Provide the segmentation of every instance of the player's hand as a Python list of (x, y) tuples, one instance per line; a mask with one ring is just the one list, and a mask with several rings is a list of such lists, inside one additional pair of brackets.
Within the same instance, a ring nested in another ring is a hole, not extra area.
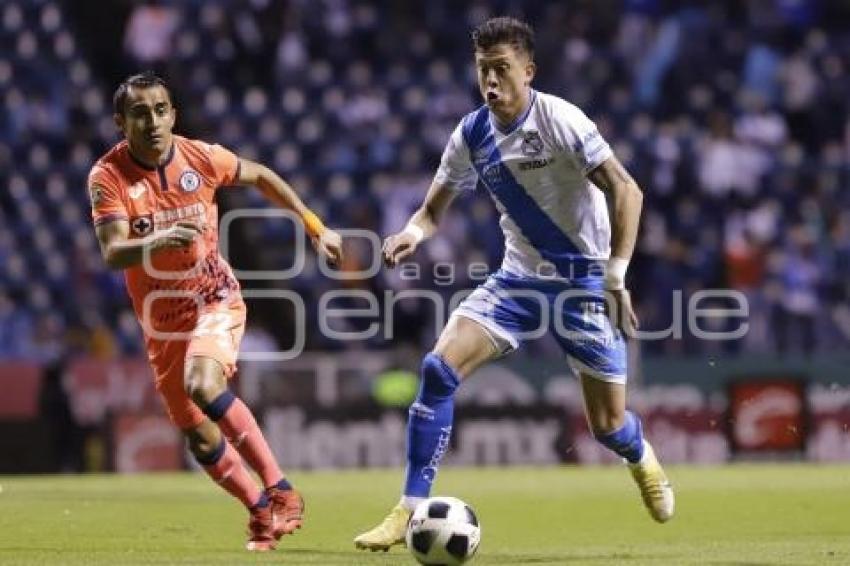
[(384, 242), (382, 251), (383, 259), (387, 267), (395, 267), (399, 263), (414, 253), (419, 243), (416, 236), (405, 230), (394, 235), (387, 237)]
[(188, 247), (203, 234), (204, 228), (201, 224), (190, 222), (179, 222), (174, 225), (164, 230), (157, 234), (157, 247), (173, 248)]
[(639, 327), (639, 322), (632, 305), (629, 291), (625, 289), (607, 290), (608, 300), (609, 301), (607, 311), (610, 321), (613, 327), (621, 330), (627, 336), (631, 338), (635, 336), (636, 331)]
[(312, 238), (312, 242), (317, 252), (324, 257), (331, 266), (338, 266), (343, 259), (342, 240), (340, 234), (330, 229), (325, 229), (320, 236)]

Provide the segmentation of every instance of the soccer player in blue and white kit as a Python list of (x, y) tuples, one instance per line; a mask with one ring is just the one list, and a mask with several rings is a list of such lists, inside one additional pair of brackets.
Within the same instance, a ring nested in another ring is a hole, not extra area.
[[(462, 380), (483, 364), (516, 349), (522, 339), (545, 325), (551, 329), (581, 381), (588, 423), (595, 439), (625, 460), (653, 519), (663, 523), (674, 515), (673, 491), (649, 443), (644, 439), (640, 419), (626, 408), (626, 348), (621, 332), (632, 333), (638, 324), (623, 280), (635, 244), (643, 195), (588, 117), (580, 109), (558, 97), (534, 91), (533, 32), (527, 24), (511, 18), (493, 18), (472, 32), (480, 92), (487, 103), (464, 117), (449, 139), (439, 168), (424, 201), (401, 232), (386, 239), (383, 254), (390, 268), (411, 255), (420, 243), (436, 231), (440, 218), (456, 194), (482, 185), (488, 191), (501, 215), (506, 247), (503, 265), (454, 310), (433, 351), (422, 360), (420, 390), (409, 411), (406, 479), (402, 499), (381, 524), (355, 538), (356, 547), (382, 551), (403, 542), (407, 521), (416, 504), (429, 496), (440, 459), (447, 447), (453, 420), (453, 395)], [(606, 198), (610, 201), (613, 219), (609, 220)]]

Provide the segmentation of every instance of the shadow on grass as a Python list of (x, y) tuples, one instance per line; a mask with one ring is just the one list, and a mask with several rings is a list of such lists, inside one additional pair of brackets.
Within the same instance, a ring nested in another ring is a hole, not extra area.
[(554, 553), (525, 553), (521, 554), (503, 553), (496, 554), (488, 553), (483, 557), (478, 558), (485, 564), (522, 564), (555, 565), (588, 563), (617, 564), (634, 560), (643, 560), (647, 557), (616, 552), (614, 553), (586, 554)]
[[(608, 553), (596, 555), (576, 555), (557, 553), (529, 553), (517, 554), (511, 553), (497, 554), (489, 553), (480, 554), (470, 563), (474, 565), (498, 564), (511, 565), (525, 564), (544, 565), (557, 565), (585, 563), (613, 564), (636, 558), (647, 558), (620, 553)], [(310, 549), (289, 548), (284, 551), (285, 555), (311, 558), (317, 563), (328, 565), (386, 564), (401, 565), (415, 564), (413, 558), (403, 549), (395, 549), (389, 552), (369, 552), (325, 551)]]
[[(38, 564), (49, 563), (60, 553), (65, 564), (168, 564), (268, 564), (272, 563), (305, 564), (320, 564), (324, 566), (351, 566), (375, 564), (390, 565), (411, 565), (415, 562), (405, 549), (394, 549), (389, 552), (368, 552), (352, 550), (325, 550), (313, 548), (280, 546), (277, 551), (268, 553), (251, 553), (230, 550), (216, 553), (211, 557), (204, 552), (184, 554), (158, 549), (148, 549), (142, 552), (88, 551), (76, 549), (59, 553), (56, 548), (21, 548), (7, 547), (0, 550), (0, 563), (5, 563), (3, 557), (14, 557), (13, 564)], [(676, 561), (669, 556), (661, 556), (642, 553), (611, 552), (593, 553), (499, 553), (487, 552), (478, 555), (472, 564), (479, 565), (512, 565), (529, 564), (534, 565), (629, 564), (670, 564)], [(704, 563), (709, 566), (772, 566), (770, 562), (738, 560), (711, 560)]]

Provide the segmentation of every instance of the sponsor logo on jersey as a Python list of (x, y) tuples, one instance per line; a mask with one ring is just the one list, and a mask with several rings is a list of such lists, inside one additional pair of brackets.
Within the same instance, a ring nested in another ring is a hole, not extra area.
[(554, 160), (551, 158), (546, 158), (542, 159), (537, 159), (530, 161), (524, 162), (520, 162), (518, 166), (520, 171), (526, 171), (535, 169), (539, 169), (545, 167), (550, 164)]
[(479, 148), (472, 152), (472, 160), (475, 165), (480, 166), (484, 166), (489, 160), (489, 151), (485, 148)]
[(594, 161), (595, 156), (607, 146), (605, 142), (598, 130), (595, 129), (584, 134), (583, 138), (574, 144), (573, 151), (578, 157), (583, 166), (587, 166), (590, 162)]
[(205, 214), (205, 208), (203, 203), (196, 203), (175, 209), (168, 209), (155, 212), (153, 216), (153, 221), (158, 229), (164, 228), (178, 221), (199, 218), (203, 218)]
[(135, 200), (141, 197), (146, 191), (146, 187), (143, 182), (140, 181), (130, 186), (128, 193), (131, 199)]
[(187, 169), (181, 173), (179, 180), (179, 185), (184, 192), (194, 192), (199, 188), (201, 183), (199, 174), (195, 171), (191, 169)]
[(101, 203), (102, 199), (102, 189), (97, 186), (92, 186), (90, 189), (89, 194), (92, 207), (95, 208)]
[(143, 236), (150, 234), (153, 231), (154, 223), (151, 214), (137, 217), (131, 219), (130, 224), (131, 229), (134, 235)]
[(501, 183), (503, 179), (502, 163), (494, 163), (496, 164), (485, 165), (482, 171), (482, 176), (485, 182), (491, 186)]
[(543, 141), (536, 130), (525, 132), (521, 145), (521, 150), (523, 154), (529, 157), (536, 157), (543, 151), (544, 147)]

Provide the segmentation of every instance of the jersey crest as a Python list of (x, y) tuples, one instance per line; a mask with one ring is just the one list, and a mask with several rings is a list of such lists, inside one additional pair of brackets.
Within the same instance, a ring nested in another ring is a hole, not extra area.
[(540, 155), (544, 148), (544, 143), (536, 129), (525, 133), (521, 145), (521, 150), (524, 155), (530, 157), (536, 157)]
[(200, 177), (198, 173), (192, 169), (187, 169), (181, 173), (179, 180), (179, 185), (184, 192), (194, 192), (200, 187), (201, 183)]

